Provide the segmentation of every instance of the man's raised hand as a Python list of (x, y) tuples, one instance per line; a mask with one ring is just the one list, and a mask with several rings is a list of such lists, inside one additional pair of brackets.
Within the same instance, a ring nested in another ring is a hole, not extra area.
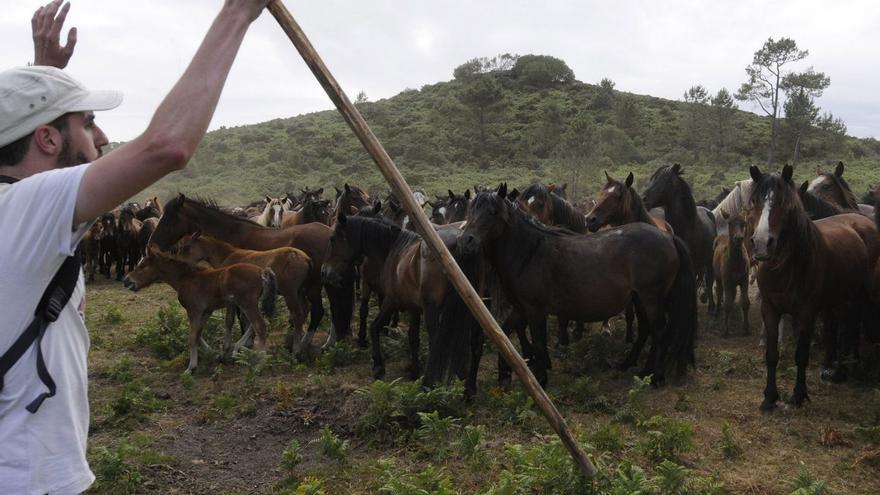
[(48, 4), (36, 10), (32, 18), (32, 28), (35, 54), (34, 65), (41, 65), (52, 66), (62, 69), (66, 67), (73, 53), (77, 38), (77, 31), (75, 27), (71, 28), (68, 33), (66, 45), (61, 46), (60, 37), (64, 22), (70, 7), (69, 3), (62, 4), (62, 0), (54, 0)]

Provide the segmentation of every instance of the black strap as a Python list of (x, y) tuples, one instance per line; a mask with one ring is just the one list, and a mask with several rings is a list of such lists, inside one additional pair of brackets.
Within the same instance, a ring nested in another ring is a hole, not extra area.
[[(30, 346), (36, 342), (37, 348), (37, 373), (39, 378), (48, 389), (31, 402), (26, 408), (31, 413), (37, 412), (44, 400), (56, 394), (56, 385), (46, 366), (41, 347), (41, 342), (46, 330), (51, 323), (57, 320), (61, 312), (68, 302), (73, 293), (80, 273), (81, 261), (79, 248), (74, 255), (66, 258), (48, 285), (36, 308), (34, 319), (8, 350), (0, 358), (0, 391), (3, 387), (5, 375), (24, 354)], [(11, 184), (19, 180), (6, 176), (0, 176), (0, 183), (7, 183)]]

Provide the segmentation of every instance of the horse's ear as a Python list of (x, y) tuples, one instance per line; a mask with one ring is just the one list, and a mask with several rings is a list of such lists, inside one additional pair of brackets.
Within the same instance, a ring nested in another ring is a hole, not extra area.
[(186, 199), (184, 194), (183, 193), (179, 193), (174, 204), (179, 207), (183, 205)]
[(682, 171), (681, 165), (679, 163), (675, 163), (672, 168), (672, 171), (677, 175), (681, 175)]
[(343, 191), (338, 188), (339, 187), (334, 186), (334, 187), (336, 194), (337, 197), (341, 195)]
[(268, 195), (264, 197), (266, 198), (265, 199), (267, 203), (271, 203), (272, 201), (272, 200)]
[(625, 181), (625, 185), (628, 187), (631, 187), (634, 181), (634, 176), (632, 172), (630, 172)]
[(519, 197), (520, 193), (517, 188), (514, 188), (508, 195), (507, 197), (512, 201), (517, 201), (515, 200)]
[(380, 213), (382, 207), (382, 203), (381, 200), (376, 200), (373, 206), (373, 213), (376, 214)]
[(809, 186), (809, 181), (804, 181), (800, 187), (799, 190), (799, 194), (802, 196), (806, 194)]
[(499, 185), (499, 187), (497, 193), (498, 196), (503, 199), (507, 196), (507, 186), (506, 182)]
[(726, 211), (722, 208), (720, 211), (722, 217), (726, 220), (727, 220), (731, 217), (730, 216), (727, 211)]
[(450, 190), (448, 190), (448, 195), (449, 199), (454, 200), (455, 197), (453, 192), (450, 188)]
[(603, 172), (606, 178), (606, 181), (609, 183), (613, 181), (612, 177), (608, 174), (607, 170), (603, 170)]
[(346, 193), (350, 192), (350, 188), (349, 184), (345, 183), (344, 185), (344, 189)]
[(782, 179), (786, 182), (790, 183), (792, 182), (793, 172), (793, 167), (789, 165), (785, 165), (783, 168), (782, 173)]
[(762, 179), (763, 175), (759, 168), (757, 166), (753, 165), (749, 167), (749, 169), (750, 175), (753, 181), (756, 182), (760, 181)]
[(834, 174), (834, 175), (838, 177), (838, 178), (843, 176), (844, 170), (844, 165), (842, 161), (839, 161), (835, 169)]
[(465, 193), (464, 194), (464, 198), (468, 200), (469, 200), (471, 196), (471, 192), (470, 189), (466, 189)]

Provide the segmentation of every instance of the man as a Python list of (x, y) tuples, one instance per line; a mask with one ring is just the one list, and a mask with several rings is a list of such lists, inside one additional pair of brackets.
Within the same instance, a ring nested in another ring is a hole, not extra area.
[[(0, 300), (5, 305), (0, 314), (0, 353), (5, 353), (34, 319), (34, 311), (48, 283), (74, 249), (93, 220), (167, 174), (184, 167), (204, 135), (231, 66), (250, 23), (257, 18), (269, 0), (226, 0), (186, 71), (160, 105), (144, 133), (104, 157), (100, 150), (109, 140), (96, 123), (94, 111), (111, 109), (122, 101), (119, 93), (90, 91), (58, 68), (66, 66), (77, 37), (73, 29), (64, 48), (57, 42), (68, 7), (57, 0), (38, 10), (33, 19), (36, 64), (50, 64), (56, 67), (36, 66), (0, 71), (0, 175), (11, 177), (12, 184), (0, 184)], [(55, 322), (49, 325), (40, 345), (32, 345), (4, 376), (0, 399), (0, 493), (29, 494), (82, 493), (94, 480), (85, 458), (89, 416), (86, 359), (89, 341), (82, 317), (84, 286), (81, 272), (75, 291)], [(58, 390), (31, 412), (25, 408), (39, 396), (46, 395), (47, 387), (37, 375), (38, 346)]]

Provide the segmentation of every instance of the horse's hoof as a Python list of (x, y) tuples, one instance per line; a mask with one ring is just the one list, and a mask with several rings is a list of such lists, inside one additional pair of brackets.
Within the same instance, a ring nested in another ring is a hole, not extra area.
[(378, 380), (384, 378), (385, 374), (385, 367), (383, 366), (374, 366), (372, 369), (372, 374), (373, 378)]
[(774, 411), (776, 409), (777, 405), (775, 401), (769, 401), (765, 399), (762, 403), (760, 407), (760, 410), (764, 413), (770, 413)]
[(789, 406), (798, 408), (802, 407), (805, 401), (810, 401), (808, 394), (806, 392), (800, 393), (802, 392), (795, 392), (786, 402)]

